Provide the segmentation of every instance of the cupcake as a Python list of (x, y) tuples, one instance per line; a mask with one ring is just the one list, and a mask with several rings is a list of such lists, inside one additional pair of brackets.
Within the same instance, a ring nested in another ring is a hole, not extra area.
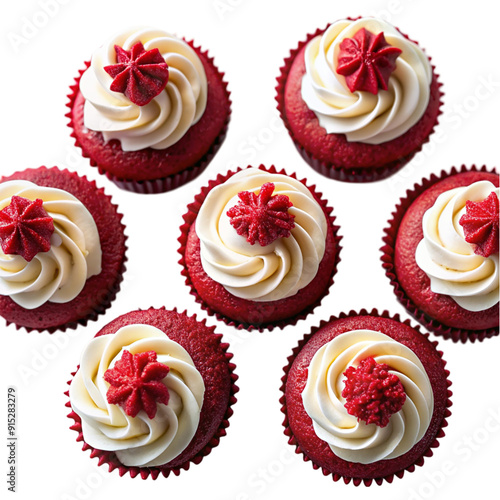
[(499, 316), (498, 191), (499, 180), (497, 174), (486, 169), (468, 168), (464, 166), (458, 171), (454, 167), (450, 173), (442, 172), (439, 177), (434, 175), (418, 184), (401, 199), (385, 231), (382, 261), (397, 297), (410, 313), (429, 330), (455, 341), (480, 340), (498, 334)]
[(188, 182), (201, 173), (211, 160), (224, 139), (230, 114), (230, 99), (223, 76), (214, 65), (211, 57), (193, 44), (161, 30), (152, 28), (127, 29), (116, 35), (95, 51), (91, 61), (79, 75), (71, 89), (68, 106), (72, 137), (93, 166), (122, 188), (142, 193), (154, 193), (168, 191)]
[(286, 434), (298, 453), (302, 453), (305, 461), (311, 461), (315, 469), (321, 468), (326, 476), (331, 474), (334, 481), (341, 479), (347, 484), (352, 480), (356, 486), (363, 482), (367, 487), (374, 481), (378, 484), (403, 476), (405, 471), (411, 472), (432, 454), (432, 449), (438, 446), (438, 438), (442, 437), (451, 404), (447, 369), (435, 342), (431, 342), (407, 321), (401, 323), (398, 316), (391, 317), (386, 311), (380, 314), (363, 310), (359, 314), (354, 312), (323, 322), (301, 341), (290, 357), (283, 380), (281, 401)]
[(72, 408), (68, 417), (75, 422), (70, 428), (78, 432), (77, 441), (83, 441), (83, 450), (91, 450), (91, 458), (97, 457), (100, 465), (107, 464), (110, 472), (118, 468), (120, 476), (129, 472), (132, 478), (139, 474), (144, 479), (150, 476), (155, 480), (160, 473), (166, 477), (172, 472), (177, 476), (183, 468), (187, 470), (191, 463), (197, 464), (217, 446), (221, 437), (225, 435), (236, 393), (234, 366), (230, 361), (232, 355), (227, 352), (228, 344), (221, 343), (221, 335), (214, 333), (214, 327), (209, 327), (184, 313), (152, 308), (128, 313), (117, 318), (106, 326), (92, 339), (83, 352), (79, 367), (70, 382), (68, 407)]
[(277, 95), (278, 109), (292, 139), (303, 158), (317, 171), (328, 177), (340, 180), (357, 182), (374, 181), (389, 176), (408, 162), (427, 140), (437, 122), (441, 99), (440, 85), (429, 59), (418, 45), (384, 20), (368, 17), (364, 18), (340, 20), (309, 36), (287, 58), (278, 78)]
[(248, 329), (282, 327), (304, 317), (318, 305), (332, 283), (339, 257), (340, 246), (332, 210), (314, 187), (308, 187), (305, 180), (299, 181), (295, 175), (289, 175), (272, 167), (267, 169), (262, 165), (258, 168), (250, 167), (224, 175), (209, 183), (188, 207), (180, 238), (183, 272), (194, 296), (204, 309), (229, 324)]
[(52, 168), (41, 167), (18, 172), (0, 179), (0, 314), (7, 322), (29, 330), (47, 331), (64, 330), (94, 320), (109, 307), (119, 289), (125, 267), (126, 239), (121, 215), (109, 197), (92, 182), (69, 171)]

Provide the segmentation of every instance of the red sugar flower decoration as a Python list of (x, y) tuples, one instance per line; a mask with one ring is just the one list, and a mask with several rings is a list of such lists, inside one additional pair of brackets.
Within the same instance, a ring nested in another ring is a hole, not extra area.
[(371, 357), (367, 357), (360, 362), (357, 368), (350, 367), (343, 373), (347, 377), (344, 381), (345, 385), (342, 395), (346, 400), (345, 407), (350, 415), (356, 416), (358, 420), (362, 420), (369, 424), (373, 423), (380, 427), (385, 427), (389, 422), (391, 415), (398, 412), (402, 407), (406, 399), (406, 395), (402, 383), (396, 375), (389, 373), (389, 366), (383, 363), (378, 363)]
[(476, 202), (470, 201), (466, 201), (466, 213), (460, 218), (459, 223), (463, 226), (465, 239), (469, 243), (475, 245), (474, 252), (479, 255), (486, 257), (499, 252), (499, 198), (493, 191), (488, 197), (481, 201)]
[(144, 410), (150, 419), (155, 417), (157, 410), (157, 403), (168, 404), (169, 398), (168, 388), (161, 381), (169, 372), (169, 367), (157, 361), (157, 354), (153, 351), (143, 352), (132, 355), (129, 351), (124, 350), (121, 359), (117, 361), (112, 369), (108, 369), (104, 374), (104, 380), (110, 384), (107, 394), (107, 403), (120, 405), (130, 417), (136, 417), (140, 410)]
[(262, 185), (258, 195), (252, 192), (244, 191), (238, 194), (239, 199), (238, 204), (227, 211), (231, 224), (236, 230), (239, 235), (245, 236), (248, 242), (253, 245), (257, 240), (262, 247), (270, 244), (279, 238), (290, 236), (290, 231), (295, 225), (293, 221), (295, 216), (289, 213), (288, 209), (293, 205), (286, 195), (278, 195), (272, 196), (275, 186), (273, 183), (269, 182)]
[(379, 88), (387, 91), (389, 78), (396, 66), (396, 59), (402, 53), (401, 49), (392, 46), (386, 42), (383, 31), (376, 35), (362, 27), (352, 38), (346, 38), (341, 42), (336, 71), (345, 77), (346, 83), (351, 93), (358, 90), (367, 91), (376, 95)]
[(157, 48), (145, 51), (142, 43), (138, 42), (128, 51), (117, 45), (114, 46), (117, 58), (117, 64), (107, 66), (103, 68), (110, 76), (114, 78), (110, 86), (111, 91), (124, 93), (135, 105), (142, 106), (147, 104), (162, 91), (165, 89), (169, 75), (168, 66)]
[(34, 201), (18, 196), (12, 196), (10, 204), (0, 211), (0, 238), (2, 250), (6, 254), (19, 255), (29, 262), (40, 252), (46, 252), (50, 250), (51, 246), (50, 240), (54, 230), (53, 220), (43, 207), (43, 202), (40, 198)]

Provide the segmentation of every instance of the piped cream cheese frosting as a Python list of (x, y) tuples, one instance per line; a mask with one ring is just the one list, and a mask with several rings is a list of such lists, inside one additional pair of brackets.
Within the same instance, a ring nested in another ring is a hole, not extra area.
[(470, 311), (479, 311), (486, 310), (499, 302), (499, 258), (498, 253), (486, 257), (476, 254), (473, 246), (465, 240), (463, 227), (458, 223), (466, 211), (466, 201), (482, 201), (492, 192), (499, 196), (499, 190), (490, 181), (480, 181), (468, 186), (454, 188), (439, 195), (433, 206), (426, 211), (422, 220), (423, 238), (417, 246), (415, 256), (417, 264), (429, 277), (431, 290), (435, 293), (448, 295), (461, 307)]
[[(321, 126), (330, 134), (345, 134), (348, 141), (370, 144), (380, 144), (401, 136), (420, 120), (426, 110), (430, 96), (430, 84), (432, 80), (432, 68), (427, 57), (418, 45), (404, 37), (396, 28), (383, 20), (372, 18), (361, 18), (357, 20), (342, 20), (330, 25), (324, 33), (312, 39), (308, 44), (305, 51), (306, 72), (303, 78), (301, 88), (302, 98), (317, 117)], [(383, 33), (388, 44), (402, 51), (396, 61), (396, 66), (389, 79), (387, 90), (379, 90), (376, 95), (364, 90), (349, 91), (344, 75), (337, 73), (337, 69), (341, 43), (348, 38), (353, 38), (356, 33), (364, 28), (375, 35)]]
[[(207, 98), (207, 79), (203, 65), (197, 54), (187, 43), (173, 35), (161, 30), (150, 28), (139, 28), (127, 30), (115, 36), (94, 52), (89, 68), (83, 74), (80, 81), (80, 91), (85, 99), (84, 110), (84, 124), (87, 129), (102, 132), (105, 142), (114, 139), (119, 140), (124, 151), (135, 151), (146, 148), (163, 149), (170, 147), (182, 138), (190, 127), (199, 121), (205, 110)], [(110, 87), (114, 79), (103, 68), (116, 64), (115, 44), (128, 52), (138, 42), (142, 43), (145, 50), (158, 49), (168, 66), (168, 81), (165, 88), (148, 103), (142, 106), (133, 103), (124, 93), (112, 91)]]
[(62, 303), (70, 302), (82, 291), (87, 279), (101, 272), (102, 253), (98, 231), (94, 219), (88, 210), (75, 196), (61, 189), (39, 186), (26, 180), (14, 180), (0, 184), (0, 211), (9, 205), (13, 196), (18, 196), (31, 200), (41, 199), (46, 212), (53, 219), (54, 229), (50, 242), (50, 249), (46, 252), (40, 252), (29, 262), (19, 255), (6, 254), (0, 248), (0, 295), (10, 296), (13, 301), (26, 309), (34, 309), (47, 302)]
[[(136, 324), (122, 327), (114, 334), (98, 336), (89, 343), (82, 356), (80, 366), (72, 381), (69, 392), (72, 408), (82, 419), (82, 432), (86, 443), (99, 450), (113, 451), (123, 465), (144, 467), (164, 465), (174, 459), (189, 445), (198, 427), (205, 388), (202, 376), (196, 368), (190, 355), (181, 345), (171, 339), (162, 331), (150, 325)], [(169, 395), (168, 404), (158, 404), (156, 414), (151, 420), (143, 409), (133, 418), (120, 405), (108, 403), (107, 394), (110, 384), (104, 379), (104, 373), (115, 366), (126, 349), (132, 355), (152, 351), (156, 353), (157, 361), (169, 367), (168, 373), (161, 382), (167, 387)]]
[[(365, 464), (398, 457), (410, 450), (426, 433), (432, 417), (434, 405), (432, 388), (426, 372), (421, 362), (412, 350), (383, 333), (370, 330), (354, 330), (339, 335), (321, 347), (314, 355), (309, 365), (307, 382), (302, 394), (302, 398), (305, 410), (312, 420), (314, 430), (317, 436), (328, 444), (335, 455), (346, 461)], [(367, 424), (347, 412), (342, 394), (345, 384), (344, 372), (352, 365), (355, 369), (360, 362), (370, 356), (378, 363), (386, 363), (403, 385), (407, 397), (400, 411), (391, 415), (389, 422), (385, 427), (380, 427), (373, 423)]]
[[(298, 180), (282, 174), (270, 173), (254, 168), (248, 168), (237, 173), (225, 182), (217, 186), (209, 192), (201, 207), (196, 220), (196, 232), (200, 241), (200, 255), (203, 268), (209, 277), (221, 284), (234, 296), (255, 301), (273, 301), (294, 295), (314, 279), (324, 254), (328, 224), (322, 208), (307, 187)], [(248, 191), (257, 194), (265, 183), (274, 183), (274, 195), (286, 195), (292, 203), (288, 213), (294, 215), (294, 226), (289, 237), (279, 238), (267, 245), (250, 244), (245, 237), (239, 234), (231, 224), (228, 211), (238, 203), (238, 193)]]

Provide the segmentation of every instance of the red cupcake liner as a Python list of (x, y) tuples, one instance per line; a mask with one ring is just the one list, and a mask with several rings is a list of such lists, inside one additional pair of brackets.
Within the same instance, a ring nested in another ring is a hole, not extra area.
[(455, 342), (468, 342), (481, 341), (499, 334), (499, 328), (492, 328), (478, 331), (448, 326), (431, 317), (416, 306), (406, 293), (400, 284), (396, 275), (394, 259), (395, 251), (395, 244), (400, 224), (406, 211), (419, 195), (433, 185), (452, 175), (473, 171), (477, 172), (496, 173), (495, 169), (490, 170), (484, 165), (479, 168), (474, 165), (470, 167), (463, 165), (458, 169), (453, 166), (450, 172), (442, 170), (439, 175), (433, 174), (428, 178), (424, 178), (420, 184), (415, 183), (412, 190), (406, 190), (406, 196), (401, 198), (384, 231), (385, 235), (383, 239), (384, 245), (379, 249), (382, 253), (381, 258), (386, 275), (389, 279), (398, 300), (412, 316), (428, 330), (446, 339), (450, 339)]
[[(69, 399), (64, 405), (71, 410), (67, 417), (75, 422), (69, 428), (79, 433), (75, 441), (83, 443), (82, 447), (82, 451), (90, 450), (90, 458), (98, 458), (98, 467), (107, 464), (109, 473), (117, 469), (120, 478), (129, 472), (131, 479), (139, 476), (143, 479), (150, 477), (154, 480), (161, 475), (166, 478), (172, 473), (176, 476), (180, 474), (182, 470), (189, 470), (191, 464), (197, 465), (202, 461), (205, 456), (209, 455), (214, 448), (218, 446), (221, 438), (227, 434), (226, 430), (230, 424), (229, 419), (233, 413), (232, 407), (237, 401), (235, 395), (239, 390), (236, 381), (238, 377), (234, 372), (236, 365), (231, 361), (233, 354), (228, 352), (229, 344), (222, 342), (222, 334), (218, 334), (214, 332), (216, 326), (212, 326), (208, 329), (212, 330), (214, 337), (219, 339), (220, 346), (224, 352), (230, 372), (231, 384), (229, 402), (227, 410), (219, 427), (216, 432), (202, 449), (196, 454), (188, 460), (179, 466), (169, 468), (160, 466), (152, 467), (124, 466), (117, 458), (114, 452), (96, 449), (85, 442), (82, 430), (81, 419), (79, 415), (73, 411)], [(70, 385), (79, 368), (75, 371), (71, 373), (72, 377), (66, 384)], [(200, 323), (206, 326), (206, 321), (204, 318)], [(69, 390), (63, 393), (69, 398)], [(181, 314), (187, 315), (187, 310)], [(196, 320), (195, 314), (191, 318)], [(175, 307), (173, 311), (178, 312)]]
[[(333, 208), (328, 206), (326, 200), (322, 198), (322, 193), (316, 192), (316, 185), (308, 186), (305, 179), (300, 180), (313, 194), (324, 210), (333, 231), (334, 243), (337, 249), (333, 270), (330, 279), (323, 295), (300, 313), (290, 318), (269, 323), (259, 324), (249, 324), (240, 322), (217, 311), (207, 304), (199, 295), (191, 280), (185, 259), (186, 244), (191, 226), (195, 221), (201, 207), (209, 192), (215, 187), (225, 182), (231, 177), (245, 168), (238, 167), (236, 171), (229, 171), (225, 174), (218, 174), (215, 180), (209, 181), (208, 185), (202, 188), (200, 193), (195, 196), (194, 202), (188, 205), (188, 211), (183, 216), (184, 224), (180, 227), (181, 235), (178, 239), (180, 246), (178, 253), (182, 256), (178, 262), (182, 267), (181, 275), (185, 277), (185, 283), (190, 289), (190, 293), (207, 313), (228, 325), (233, 326), (240, 330), (245, 329), (249, 331), (256, 330), (260, 332), (267, 330), (271, 331), (275, 328), (282, 329), (286, 326), (295, 324), (300, 320), (305, 319), (316, 307), (320, 305), (324, 297), (328, 295), (334, 279), (340, 259), (341, 243), (342, 236), (337, 235), (341, 226), (335, 225), (336, 217), (332, 215)], [(299, 181), (295, 173), (287, 174), (284, 169), (278, 171), (274, 165), (267, 167), (261, 164), (258, 168), (267, 172), (286, 175)]]
[(136, 180), (119, 177), (105, 170), (85, 151), (77, 137), (74, 130), (74, 123), (72, 115), (72, 110), (79, 91), (79, 83), (83, 74), (90, 65), (90, 61), (85, 61), (85, 68), (80, 70), (72, 85), (70, 87), (71, 92), (67, 95), (68, 101), (66, 105), (70, 110), (64, 115), (69, 119), (68, 127), (72, 129), (70, 136), (74, 139), (74, 145), (80, 149), (82, 156), (88, 159), (91, 166), (96, 167), (101, 175), (104, 175), (121, 189), (141, 194), (157, 194), (173, 190), (185, 184), (199, 176), (206, 168), (219, 150), (225, 139), (231, 115), (231, 104), (230, 93), (227, 88), (228, 84), (224, 79), (225, 73), (219, 71), (214, 64), (214, 58), (208, 55), (208, 51), (202, 51), (200, 46), (196, 47), (193, 41), (183, 40), (192, 48), (206, 58), (209, 64), (213, 65), (220, 81), (223, 86), (228, 102), (228, 113), (223, 127), (220, 133), (209, 149), (199, 161), (187, 168), (179, 172), (160, 178), (149, 180)]
[[(290, 51), (290, 55), (284, 59), (284, 63), (280, 70), (280, 74), (277, 78), (276, 93), (275, 99), (279, 113), (297, 150), (304, 160), (315, 170), (324, 176), (332, 179), (347, 182), (373, 182), (389, 177), (406, 165), (422, 148), (429, 140), (436, 126), (439, 122), (439, 117), (442, 113), (441, 108), (443, 104), (442, 99), (444, 95), (441, 89), (442, 85), (438, 80), (439, 76), (435, 71), (435, 66), (431, 64), (433, 74), (437, 82), (439, 94), (439, 100), (438, 113), (433, 127), (423, 142), (409, 154), (377, 167), (346, 167), (337, 165), (332, 162), (323, 161), (318, 159), (297, 140), (290, 126), (286, 115), (284, 93), (286, 84), (292, 64), (298, 54), (312, 39), (326, 31), (330, 25), (329, 23), (324, 29), (319, 28), (313, 33), (307, 35), (304, 41), (299, 42), (298, 47)], [(398, 29), (403, 36), (418, 45), (419, 44)], [(349, 20), (357, 20), (361, 16), (354, 18), (348, 17)]]
[[(128, 248), (126, 243), (129, 237), (125, 234), (125, 225), (121, 222), (124, 215), (118, 212), (118, 207), (112, 201), (112, 197), (106, 194), (103, 188), (98, 188), (95, 181), (87, 179), (87, 177), (77, 174), (66, 169), (61, 170), (56, 167), (51, 167), (69, 175), (76, 175), (87, 182), (95, 188), (96, 192), (105, 197), (112, 206), (118, 218), (124, 237), (124, 251), (122, 264), (115, 281), (103, 294), (102, 299), (98, 306), (89, 314), (77, 320), (68, 322), (61, 325), (49, 327), (32, 327), (15, 323), (4, 318), (6, 322), (7, 326), (13, 324), (17, 330), (24, 329), (29, 333), (34, 332), (40, 333), (45, 332), (51, 334), (57, 331), (65, 331), (68, 329), (75, 329), (79, 326), (86, 326), (89, 321), (96, 321), (100, 315), (104, 314), (115, 299), (117, 294), (120, 290), (123, 279), (123, 275), (126, 271), (127, 253)], [(23, 172), (20, 171), (8, 176), (1, 177), (0, 184), (5, 178), (9, 178)], [(43, 166), (38, 169), (47, 170), (51, 170)]]
[(316, 332), (330, 322), (340, 319), (357, 316), (372, 316), (394, 320), (411, 327), (428, 339), (436, 349), (438, 354), (441, 358), (444, 368), (447, 362), (442, 358), (443, 352), (437, 349), (438, 341), (430, 341), (429, 334), (421, 332), (419, 327), (411, 324), (410, 320), (401, 321), (399, 314), (391, 315), (386, 309), (381, 313), (375, 308), (370, 311), (362, 308), (359, 312), (352, 310), (347, 313), (341, 313), (337, 316), (331, 316), (327, 321), (323, 320), (299, 341), (298, 345), (292, 350), (292, 354), (287, 359), (287, 365), (283, 366), (284, 374), (281, 380), (282, 384), (280, 388), (282, 395), (279, 400), (281, 407), (281, 411), (285, 417), (282, 424), (285, 429), (284, 434), (289, 438), (287, 443), (295, 447), (295, 453), (303, 456), (304, 462), (311, 462), (313, 469), (321, 469), (324, 476), (331, 475), (334, 483), (342, 479), (345, 484), (352, 482), (354, 486), (358, 486), (363, 483), (367, 488), (374, 482), (379, 485), (385, 482), (392, 483), (395, 477), (402, 478), (406, 472), (410, 473), (414, 471), (417, 466), (422, 466), (426, 458), (433, 456), (433, 449), (439, 447), (439, 439), (445, 436), (444, 428), (448, 425), (447, 418), (452, 414), (449, 409), (452, 405), (451, 399), (452, 393), (449, 388), (453, 383), (448, 379), (450, 372), (445, 368), (447, 391), (447, 399), (445, 404), (446, 408), (441, 422), (439, 431), (430, 445), (420, 458), (413, 464), (397, 472), (382, 477), (370, 478), (347, 477), (333, 472), (316, 464), (307, 456), (295, 437), (290, 427), (289, 423), (285, 393), (288, 375), (293, 362), (298, 354)]

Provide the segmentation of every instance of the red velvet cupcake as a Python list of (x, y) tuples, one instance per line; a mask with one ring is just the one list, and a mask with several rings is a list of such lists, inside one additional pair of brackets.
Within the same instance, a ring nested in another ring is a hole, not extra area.
[(125, 267), (126, 239), (121, 215), (109, 197), (92, 182), (69, 171), (52, 168), (41, 167), (18, 172), (0, 179), (0, 314), (7, 322), (29, 330), (47, 331), (64, 330), (94, 320), (109, 307), (119, 289)]
[(71, 88), (68, 115), (76, 145), (80, 147), (84, 156), (105, 175), (122, 188), (142, 193), (154, 193), (168, 191), (188, 182), (201, 173), (211, 160), (224, 140), (230, 114), (230, 101), (226, 83), (210, 57), (198, 47), (161, 30), (149, 28), (139, 28), (125, 31), (115, 36), (96, 51)]
[(384, 267), (399, 300), (415, 318), (433, 332), (456, 341), (479, 340), (499, 334), (499, 317), (498, 190), (499, 180), (497, 174), (486, 169), (468, 168), (464, 166), (458, 171), (454, 167), (450, 173), (442, 172), (439, 177), (434, 175), (418, 184), (401, 199), (385, 232), (383, 254)]
[(398, 316), (362, 310), (359, 314), (354, 312), (323, 322), (301, 341), (289, 359), (282, 385), (282, 410), (286, 417), (284, 423), (289, 441), (316, 469), (321, 468), (325, 475), (331, 474), (334, 481), (341, 479), (347, 484), (352, 480), (355, 485), (388, 482), (423, 464), (425, 457), (432, 456), (432, 449), (439, 445), (437, 439), (443, 436), (451, 404), (447, 369), (435, 342), (431, 342), (407, 321), (401, 323)]
[(288, 176), (283, 170), (279, 172), (273, 167), (267, 169), (261, 165), (218, 176), (216, 180), (209, 183), (188, 207), (180, 238), (183, 272), (194, 296), (210, 314), (214, 314), (220, 319), (239, 328), (258, 329), (282, 327), (303, 318), (318, 305), (332, 283), (339, 257), (340, 246), (332, 210), (314, 187), (308, 187), (305, 180), (299, 181), (295, 175)]
[(84, 443), (83, 450), (91, 449), (91, 457), (99, 458), (99, 465), (108, 464), (109, 472), (117, 468), (121, 476), (129, 472), (132, 477), (139, 475), (144, 479), (150, 476), (155, 479), (161, 474), (166, 477), (172, 472), (177, 476), (183, 468), (187, 470), (191, 463), (197, 464), (217, 446), (221, 437), (225, 435), (237, 391), (235, 384), (234, 364), (230, 362), (232, 355), (227, 352), (228, 344), (221, 343), (221, 335), (214, 333), (214, 327), (209, 327), (184, 313), (153, 308), (142, 311), (133, 311), (117, 318), (102, 329), (84, 350), (79, 368), (70, 383), (68, 407), (73, 408), (68, 417), (75, 421), (71, 428), (79, 433), (77, 440)]
[(314, 168), (325, 176), (339, 180), (356, 182), (373, 181), (389, 176), (406, 164), (428, 139), (437, 121), (442, 93), (429, 59), (418, 45), (385, 21), (373, 18), (357, 18), (338, 21), (310, 35), (287, 58), (278, 78), (277, 95), (278, 109), (292, 139), (303, 158)]

